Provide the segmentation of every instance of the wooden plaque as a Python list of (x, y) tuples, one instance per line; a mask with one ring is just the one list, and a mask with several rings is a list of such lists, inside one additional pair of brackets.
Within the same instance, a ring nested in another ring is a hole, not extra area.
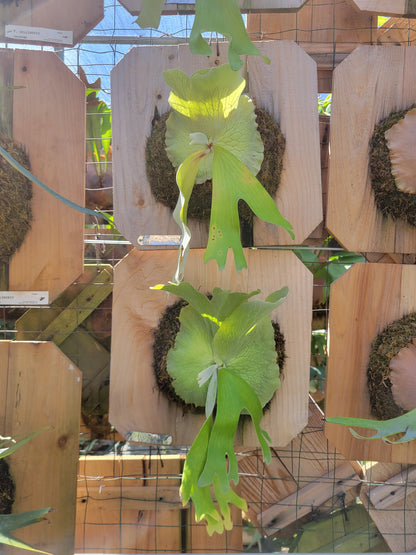
[(359, 10), (373, 14), (380, 15), (402, 17), (416, 17), (416, 4), (410, 0), (349, 0), (350, 3)]
[[(52, 189), (80, 205), (84, 205), (85, 155), (85, 89), (81, 82), (61, 61), (55, 53), (21, 49), (23, 50), (0, 50), (0, 84), (6, 91), (2, 104), (1, 125), (3, 133), (10, 135), (25, 148), (29, 156), (32, 173)], [(31, 227), (21, 247), (11, 259), (9, 270), (9, 290), (14, 291), (24, 290), (49, 291), (50, 302), (83, 272), (83, 241), (84, 215), (62, 203), (37, 185), (33, 184), (32, 214), (33, 218)]]
[[(410, 265), (360, 263), (355, 265), (331, 286), (329, 332), (330, 336), (326, 402), (326, 416), (372, 418), (367, 385), (367, 369), (372, 341), (387, 325), (416, 309), (416, 266)], [(353, 437), (347, 426), (327, 424), (325, 431), (327, 437), (348, 460), (377, 461), (410, 463), (415, 461), (416, 453), (416, 441), (400, 445), (387, 444), (380, 439), (374, 440), (361, 440)], [(374, 435), (374, 431), (357, 428), (358, 433), (368, 436)]]
[[(2, 2), (0, 8), (0, 41), (10, 43), (24, 43), (57, 46), (73, 46), (81, 41), (104, 17), (104, 0), (11, 0), (11, 2)], [(13, 32), (5, 25), (16, 27)]]
[[(117, 226), (121, 233), (135, 245), (139, 236), (156, 235), (177, 235), (181, 232), (172, 217), (172, 211), (156, 201), (152, 194), (146, 177), (145, 158), (146, 141), (151, 132), (155, 109), (160, 115), (168, 110), (169, 89), (163, 78), (163, 70), (179, 68), (190, 75), (197, 70), (227, 62), (227, 44), (221, 43), (218, 57), (215, 52), (210, 58), (192, 55), (187, 45), (139, 47), (132, 49), (112, 71), (114, 213)], [(271, 112), (279, 124), (286, 139), (286, 148), (280, 185), (275, 200), (282, 214), (294, 227), (295, 241), (281, 228), (254, 219), (254, 246), (301, 244), (322, 220), (319, 132), (318, 112), (316, 108), (317, 96), (316, 63), (293, 42), (272, 41), (257, 44), (262, 53), (272, 60), (268, 66), (257, 56), (248, 57), (249, 93), (259, 106)], [(208, 222), (190, 221), (193, 248), (206, 247), (208, 233)]]
[(330, 147), (331, 152), (327, 217), (327, 226), (330, 231), (345, 248), (351, 251), (389, 253), (416, 253), (416, 229), (402, 221), (385, 217), (377, 210), (372, 189), (369, 165), (369, 143), (376, 125), (395, 111), (404, 110), (414, 104), (416, 95), (416, 51), (413, 47), (360, 46), (335, 69), (334, 78)]
[[(28, 435), (47, 426), (52, 426), (6, 459), (16, 485), (16, 498), (12, 508), (14, 513), (49, 507), (53, 509), (43, 521), (16, 531), (16, 537), (42, 550), (65, 555), (72, 555), (74, 551), (79, 425), (82, 377), (80, 372), (52, 342), (26, 342), (0, 341), (0, 369), (2, 414), (0, 424), (1, 434), (5, 436)], [(2, 547), (2, 553), (16, 553), (16, 548)]]
[[(110, 391), (110, 421), (122, 435), (135, 431), (170, 435), (174, 445), (191, 445), (204, 419), (202, 415), (184, 414), (183, 410), (161, 393), (157, 387), (152, 366), (153, 329), (157, 327), (160, 316), (166, 306), (178, 300), (174, 295), (159, 291), (153, 291), (148, 288), (161, 282), (166, 284), (173, 275), (178, 254), (174, 251), (161, 251), (133, 251), (115, 267), (115, 280), (113, 296), (113, 324)], [(285, 338), (287, 359), (285, 363), (282, 384), (273, 399), (270, 410), (265, 413), (261, 424), (271, 436), (273, 445), (285, 445), (302, 430), (307, 423), (312, 293), (312, 275), (292, 252), (246, 250), (248, 269), (237, 274), (231, 259), (223, 271), (219, 272), (215, 263), (203, 264), (203, 250), (192, 250), (187, 263), (185, 279), (201, 292), (208, 293), (216, 286), (234, 291), (251, 291), (260, 288), (262, 298), (288, 284), (290, 291), (288, 299), (271, 314), (277, 319)], [(251, 426), (244, 425), (237, 434), (236, 445), (257, 446), (257, 439)]]

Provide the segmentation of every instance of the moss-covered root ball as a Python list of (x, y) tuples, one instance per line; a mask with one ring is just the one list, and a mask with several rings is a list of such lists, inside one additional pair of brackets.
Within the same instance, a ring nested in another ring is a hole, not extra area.
[[(31, 225), (32, 215), (31, 205), (32, 193), (32, 185), (30, 181), (14, 168), (2, 157), (0, 158), (0, 261), (5, 262), (19, 249)], [(24, 167), (29, 169), (29, 159), (23, 148), (13, 140), (0, 135), (0, 146), (4, 149)]]
[[(371, 408), (373, 415), (382, 421), (399, 416), (408, 410), (407, 399), (404, 403), (400, 399), (406, 397), (395, 390), (402, 388), (403, 383), (406, 384), (406, 380), (410, 379), (409, 372), (401, 370), (403, 358), (409, 359), (407, 350), (416, 350), (414, 347), (410, 348), (416, 336), (416, 313), (411, 313), (385, 327), (377, 336), (372, 345), (367, 372), (367, 376)], [(411, 382), (415, 388), (416, 380), (416, 372)]]
[(375, 198), (375, 202), (378, 210), (386, 217), (390, 217), (394, 220), (400, 219), (412, 226), (416, 226), (416, 194), (401, 190), (397, 185), (396, 179), (393, 174), (392, 161), (392, 156), (398, 156), (390, 151), (388, 144), (389, 133), (406, 115), (414, 106), (409, 107), (409, 109), (392, 113), (385, 119), (376, 126), (372, 137), (370, 141), (370, 159), (371, 183)]
[[(167, 112), (154, 122), (153, 129), (146, 146), (146, 171), (152, 193), (156, 200), (174, 211), (178, 197), (178, 188), (176, 184), (176, 171), (166, 153), (165, 139), (166, 131), (166, 122), (171, 112)], [(262, 109), (256, 107), (255, 111), (258, 128), (264, 147), (264, 158), (257, 178), (273, 198), (279, 186), (283, 163), (283, 158), (285, 147), (285, 139), (278, 125), (272, 116)], [(208, 220), (210, 216), (212, 183), (210, 179), (201, 184), (195, 185), (189, 202), (188, 215), (191, 219)], [(252, 223), (253, 214), (251, 210), (244, 202), (240, 200), (239, 208), (240, 220)]]

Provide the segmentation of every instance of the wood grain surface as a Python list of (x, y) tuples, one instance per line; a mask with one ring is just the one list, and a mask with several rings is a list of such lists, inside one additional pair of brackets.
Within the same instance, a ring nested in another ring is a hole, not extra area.
[[(13, 128), (13, 138), (24, 146), (29, 156), (32, 173), (52, 189), (79, 205), (84, 205), (85, 159), (85, 89), (81, 82), (61, 61), (55, 53), (20, 49), (14, 51), (13, 80), (14, 91), (12, 124)], [(67, 206), (34, 183), (32, 204), (33, 220), (31, 228), (18, 252), (11, 258), (9, 274), (9, 290), (49, 290), (50, 302), (83, 272), (83, 239), (84, 215)], [(10, 58), (10, 51), (1, 50), (0, 57)]]
[[(115, 267), (115, 280), (113, 296), (113, 325), (110, 393), (110, 421), (123, 436), (130, 430), (172, 435), (173, 445), (190, 445), (204, 420), (203, 416), (186, 413), (160, 393), (156, 384), (152, 366), (152, 334), (166, 305), (174, 303), (177, 297), (158, 291), (151, 291), (148, 287), (161, 283), (167, 283), (173, 274), (178, 253), (172, 251), (133, 251)], [(223, 271), (219, 272), (215, 263), (203, 264), (203, 250), (192, 250), (186, 268), (185, 279), (203, 293), (208, 293), (216, 286), (235, 291), (250, 291), (261, 288), (261, 298), (288, 284), (290, 290), (289, 297), (271, 316), (277, 319), (285, 337), (287, 358), (281, 387), (273, 398), (271, 408), (264, 415), (262, 424), (271, 436), (273, 445), (285, 445), (303, 429), (307, 422), (312, 292), (312, 276), (294, 254), (289, 252), (245, 250), (249, 269), (237, 274), (231, 259)], [(251, 425), (245, 425), (237, 431), (236, 444), (248, 446), (257, 446), (257, 440)]]
[[(163, 79), (163, 70), (179, 68), (189, 74), (197, 70), (227, 62), (227, 45), (221, 42), (211, 57), (203, 58), (191, 54), (187, 45), (138, 47), (131, 50), (112, 71), (114, 211), (116, 223), (121, 233), (136, 246), (139, 235), (178, 235), (181, 231), (173, 220), (171, 210), (157, 202), (152, 194), (146, 177), (145, 148), (155, 110), (161, 115), (168, 110), (169, 89)], [(254, 219), (254, 245), (300, 244), (322, 220), (319, 133), (318, 113), (316, 109), (317, 85), (316, 64), (295, 43), (280, 41), (257, 43), (261, 51), (272, 60), (268, 66), (259, 57), (250, 57), (247, 62), (248, 80), (248, 94), (254, 98), (257, 105), (268, 110), (280, 125), (286, 138), (286, 144), (281, 181), (275, 200), (281, 212), (294, 227), (295, 241), (291, 240), (289, 235), (278, 227), (265, 224)], [(190, 220), (193, 248), (206, 247), (208, 223)], [(152, 78), (144, 79), (148, 67), (152, 67)]]
[[(361, 263), (355, 265), (332, 285), (331, 292), (329, 328), (329, 355), (326, 400), (326, 416), (347, 416), (363, 418), (375, 418), (371, 415), (367, 383), (367, 368), (371, 346), (377, 335), (389, 324), (409, 313), (416, 310), (416, 294), (414, 285), (416, 278), (416, 267), (412, 265), (380, 264)], [(325, 430), (326, 435), (330, 441), (349, 460), (396, 462), (410, 463), (416, 461), (416, 441), (400, 445), (387, 444), (380, 439), (374, 440), (361, 440), (353, 437), (347, 426), (327, 424)], [(356, 430), (363, 435), (370, 436), (375, 432), (362, 429)]]
[(32, 33), (29, 41), (10, 39), (5, 40), (5, 24), (44, 28), (56, 30), (73, 32), (73, 43), (65, 46), (73, 46), (80, 42), (90, 30), (98, 24), (104, 16), (104, 4), (103, 0), (62, 0), (20, 0), (8, 5), (4, 3), (0, 8), (0, 41), (10, 43), (24, 43), (63, 46), (60, 42), (52, 40), (46, 41), (37, 41), (36, 36)]
[(378, 15), (394, 16), (416, 17), (416, 10), (409, 5), (410, 4), (409, 0), (349, 0), (350, 3), (357, 8), (363, 11)]
[[(416, 548), (416, 491), (410, 484), (414, 485), (414, 468), (392, 463), (376, 463), (371, 465), (366, 465), (364, 485), (360, 493), (360, 499), (365, 507), (393, 553), (408, 552), (415, 552)], [(378, 501), (380, 491), (385, 492), (391, 482), (396, 483), (396, 492), (393, 496), (390, 488), (389, 495), (391, 502), (386, 506), (375, 506), (374, 502)]]
[[(15, 536), (40, 549), (64, 555), (72, 555), (74, 551), (74, 541), (76, 498), (76, 482), (82, 374), (61, 352), (52, 342), (26, 342), (0, 341), (0, 370), (2, 409), (0, 421), (1, 434), (6, 436), (27, 435), (48, 426), (52, 426), (7, 458), (16, 484), (16, 497), (12, 512), (19, 512), (49, 507), (53, 509), (44, 521), (17, 531)], [(16, 548), (2, 547), (2, 553), (15, 554)]]
[(401, 220), (394, 221), (390, 218), (382, 216), (376, 208), (372, 190), (369, 166), (369, 142), (376, 125), (394, 111), (406, 109), (414, 103), (416, 91), (416, 50), (411, 47), (394, 47), (360, 46), (335, 69), (334, 78), (330, 147), (331, 151), (327, 219), (327, 226), (330, 231), (347, 250), (358, 252), (411, 253), (416, 252), (416, 229)]

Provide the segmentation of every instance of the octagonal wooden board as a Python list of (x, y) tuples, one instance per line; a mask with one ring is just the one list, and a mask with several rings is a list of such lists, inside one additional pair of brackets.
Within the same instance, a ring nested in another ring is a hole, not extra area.
[[(201, 69), (227, 62), (227, 44), (220, 43), (218, 57), (215, 52), (210, 58), (192, 55), (187, 45), (139, 47), (133, 48), (112, 71), (113, 154), (114, 212), (116, 224), (122, 235), (136, 245), (139, 236), (156, 235), (176, 235), (181, 232), (172, 217), (172, 211), (156, 201), (152, 194), (146, 177), (145, 158), (146, 141), (151, 132), (155, 109), (160, 115), (168, 110), (169, 89), (163, 78), (163, 70), (179, 68), (189, 74)], [(249, 77), (249, 94), (255, 99), (257, 106), (264, 108), (274, 115), (286, 139), (286, 148), (280, 185), (275, 199), (280, 211), (294, 228), (295, 240), (291, 240), (289, 234), (281, 228), (255, 219), (254, 226), (254, 246), (300, 244), (322, 221), (319, 128), (318, 113), (316, 109), (317, 87), (316, 63), (292, 41), (271, 41), (257, 44), (262, 53), (272, 60), (268, 66), (258, 57), (250, 57), (247, 61)], [(208, 222), (190, 221), (193, 248), (205, 247), (208, 235)]]
[(362, 11), (378, 15), (402, 17), (416, 17), (416, 4), (411, 0), (348, 0), (353, 6)]
[(0, 8), (0, 41), (10, 43), (23, 43), (58, 46), (73, 46), (81, 41), (91, 29), (95, 27), (104, 16), (104, 0), (11, 0), (7, 2), (2, 2)]
[(377, 124), (395, 111), (409, 108), (416, 100), (416, 49), (411, 47), (391, 46), (360, 46), (334, 70), (333, 100), (331, 119), (329, 186), (327, 216), (327, 228), (347, 250), (355, 252), (404, 253), (416, 253), (416, 229), (402, 221), (384, 217), (376, 208), (372, 190), (369, 163), (369, 142)]
[[(326, 416), (346, 416), (364, 418), (375, 418), (371, 415), (367, 382), (367, 368), (371, 346), (378, 333), (391, 323), (416, 309), (416, 266), (409, 265), (359, 263), (355, 265), (332, 285), (330, 297), (329, 342), (329, 355), (326, 398)], [(416, 441), (400, 445), (387, 444), (380, 439), (374, 440), (361, 440), (353, 437), (347, 426), (326, 424), (325, 433), (330, 442), (349, 460), (413, 463), (416, 459)], [(375, 432), (357, 429), (362, 435), (371, 436)]]
[[(308, 0), (237, 0), (239, 6), (242, 12), (286, 12), (299, 10)], [(195, 2), (189, 2), (185, 3), (174, 0), (167, 0), (162, 10), (162, 14), (166, 15), (170, 15), (190, 13), (194, 13), (195, 9)], [(121, 5), (125, 7), (132, 15), (139, 15), (142, 5), (142, 0), (119, 0)]]
[[(62, 353), (57, 346), (49, 342), (28, 342), (0, 341), (0, 393), (2, 410), (0, 420), (1, 434), (5, 436), (26, 436), (48, 426), (52, 428), (43, 432), (6, 459), (16, 485), (16, 496), (12, 512), (19, 512), (50, 507), (53, 509), (42, 522), (15, 531), (18, 538), (42, 550), (63, 555), (72, 555), (74, 550), (79, 424), (82, 379), (80, 371)], [(17, 549), (2, 546), (1, 553), (15, 554)]]
[[(85, 88), (78, 78), (64, 65), (55, 53), (20, 49), (22, 50), (0, 50), (0, 85), (4, 91), (0, 121), (0, 129), (25, 147), (29, 157), (32, 173), (52, 189), (80, 205), (84, 205), (85, 185)], [(48, 291), (50, 302), (83, 272), (83, 240), (84, 216), (56, 199), (37, 185), (33, 184), (32, 212), (33, 216), (32, 226), (21, 247), (11, 259), (9, 270), (9, 291)]]
[[(110, 421), (122, 435), (134, 431), (166, 435), (171, 437), (174, 445), (191, 445), (204, 419), (201, 415), (184, 414), (183, 410), (161, 393), (157, 387), (152, 367), (153, 329), (157, 327), (160, 316), (167, 305), (174, 303), (177, 299), (174, 295), (159, 291), (153, 291), (148, 288), (159, 283), (167, 283), (174, 273), (177, 256), (176, 251), (132, 251), (115, 268), (115, 279), (113, 297), (113, 326), (110, 381)], [(312, 275), (292, 252), (245, 250), (249, 269), (237, 274), (231, 259), (223, 271), (219, 272), (214, 262), (203, 264), (203, 250), (197, 249), (191, 251), (186, 268), (185, 279), (201, 292), (208, 293), (216, 286), (235, 291), (250, 291), (260, 288), (262, 298), (288, 284), (290, 291), (288, 299), (271, 314), (277, 319), (285, 337), (287, 358), (281, 387), (273, 398), (270, 410), (264, 414), (262, 425), (271, 436), (273, 445), (284, 446), (304, 428), (308, 418), (308, 401), (312, 290)], [(247, 423), (237, 431), (236, 444), (248, 446), (257, 446), (257, 440), (253, 429)]]

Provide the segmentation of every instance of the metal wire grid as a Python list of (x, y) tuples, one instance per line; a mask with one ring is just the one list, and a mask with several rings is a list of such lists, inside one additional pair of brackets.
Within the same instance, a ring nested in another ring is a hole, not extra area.
[[(179, 480), (180, 474), (165, 474), (162, 465), (162, 453), (154, 448), (141, 447), (136, 449), (117, 440), (116, 432), (109, 432), (109, 445), (114, 466), (120, 457), (146, 454), (150, 459), (156, 475), (150, 476), (138, 469), (137, 473), (123, 475), (119, 483), (117, 498), (119, 505), (118, 518), (111, 524), (89, 519), (88, 507), (94, 499), (89, 494), (79, 500), (84, 509), (82, 542), (78, 544), (78, 552), (104, 552), (101, 545), (87, 546), (85, 532), (87, 525), (107, 530), (108, 526), (117, 528), (119, 552), (139, 552), (137, 548), (131, 549), (125, 546), (125, 527), (130, 529), (144, 526), (151, 531), (153, 542), (147, 551), (167, 552), (159, 535), (171, 529), (172, 525), (164, 525), (156, 516), (163, 507), (163, 500), (159, 499), (158, 488), (166, 480)], [(131, 46), (137, 44), (162, 44), (186, 41), (189, 37), (192, 16), (185, 16), (183, 28), (172, 33), (150, 31), (147, 35), (141, 36), (136, 27), (122, 26), (117, 14), (124, 9), (114, 1), (105, 1), (106, 15), (110, 14), (114, 23), (96, 30), (74, 49), (65, 49), (64, 60), (74, 72), (81, 64), (91, 82), (100, 77), (102, 81), (102, 97), (111, 104), (111, 94), (109, 78), (111, 68), (120, 60)], [(123, 485), (137, 479), (149, 481), (157, 484), (154, 501), (155, 519), (152, 523), (122, 522), (123, 502), (132, 498), (124, 496)], [(105, 236), (98, 224), (90, 223), (90, 229), (86, 234), (86, 263), (101, 264), (108, 248), (116, 247), (131, 248), (129, 243), (110, 234)], [(242, 473), (241, 480), (250, 479), (257, 482), (256, 491), (258, 495), (248, 498), (249, 505), (266, 508), (272, 503), (265, 500), (263, 495), (269, 483), (285, 479), (271, 476), (266, 474), (257, 451), (243, 453), (245, 457), (252, 456), (256, 457), (257, 464), (255, 473), (249, 475)], [(28, 308), (2, 307), (0, 329), (1, 339), (13, 339), (16, 333), (14, 322)], [(286, 450), (279, 450), (279, 458), (286, 457), (286, 462), (289, 466), (310, 457), (311, 453), (305, 450), (302, 439), (299, 446), (294, 447), (292, 443)], [(413, 509), (407, 502), (408, 497), (404, 494), (404, 506), (397, 509), (389, 509), (401, 513), (404, 529), (389, 534), (403, 535), (406, 549), (406, 539), (415, 534), (415, 530), (405, 526)], [(312, 453), (328, 470), (343, 458), (327, 444), (326, 449)], [(343, 507), (343, 498), (335, 495), (324, 507), (314, 507), (310, 514), (316, 519)], [(98, 482), (104, 487), (117, 480), (114, 476), (91, 476), (79, 475), (79, 482), (84, 484), (88, 493), (91, 482)], [(299, 463), (297, 475), (285, 480), (295, 480), (299, 492), (306, 485), (314, 483), (316, 476), (301, 474)], [(195, 525), (192, 520), (182, 516), (179, 525), (182, 539), (188, 530), (191, 534), (187, 547), (192, 549), (192, 530)], [(301, 534), (305, 522), (298, 522), (296, 515), (303, 508), (299, 501), (291, 506), (295, 514), (293, 534)], [(416, 484), (408, 478), (409, 467), (403, 466), (405, 478), (401, 486), (407, 494)], [(371, 488), (384, 484), (371, 478), (374, 470), (370, 468), (362, 485)], [(328, 304), (313, 309), (314, 313), (324, 315), (324, 328), (327, 328)], [(309, 426), (300, 434), (302, 438), (322, 431), (322, 425), (317, 427)], [(105, 261), (114, 266), (123, 255), (116, 252), (109, 256), (107, 251)], [(413, 29), (410, 23), (403, 20), (403, 28), (408, 30), (408, 45), (413, 43)], [(299, 35), (302, 30), (296, 17), (295, 31), (300, 44)], [(321, 2), (321, 6), (335, 6), (335, 1)], [(336, 529), (332, 535), (335, 552)], [(74, 333), (93, 333), (87, 330), (78, 330)], [(202, 551), (208, 552), (210, 548), (207, 544)], [(91, 449), (92, 442), (88, 442), (86, 450)], [(279, 535), (280, 531), (277, 526), (274, 535)], [(173, 452), (165, 447), (164, 454)], [(334, 476), (332, 483), (335, 489), (336, 480)], [(370, 511), (370, 500), (365, 507)], [(89, 455), (85, 454), (80, 459), (87, 459)], [(331, 29), (335, 35), (335, 25)], [(261, 33), (261, 17), (259, 35)], [(377, 38), (372, 36), (371, 42)]]

